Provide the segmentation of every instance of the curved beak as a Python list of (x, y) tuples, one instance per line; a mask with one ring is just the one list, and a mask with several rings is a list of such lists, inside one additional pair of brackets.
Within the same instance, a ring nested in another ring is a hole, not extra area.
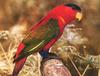
[(79, 21), (81, 21), (83, 16), (81, 12), (77, 12), (76, 15), (76, 19)]

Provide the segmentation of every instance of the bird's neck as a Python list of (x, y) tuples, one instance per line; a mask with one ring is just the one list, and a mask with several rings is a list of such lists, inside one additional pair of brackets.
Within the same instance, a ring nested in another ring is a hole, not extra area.
[(66, 22), (63, 17), (59, 16), (58, 20), (59, 22), (60, 31), (63, 32), (64, 28), (66, 24)]

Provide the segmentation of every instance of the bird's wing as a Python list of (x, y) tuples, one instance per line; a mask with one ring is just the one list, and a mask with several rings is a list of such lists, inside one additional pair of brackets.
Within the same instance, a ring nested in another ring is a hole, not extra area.
[(25, 44), (25, 49), (24, 47), (23, 51), (20, 52), (18, 56), (17, 54), (18, 57), (14, 60), (17, 61), (18, 61), (25, 57), (26, 57), (34, 53), (35, 52), (39, 51), (40, 50), (44, 47), (46, 46), (46, 43), (47, 45), (50, 41), (58, 36), (60, 32), (58, 22), (58, 20), (54, 19), (49, 19), (51, 20), (47, 20), (49, 21), (45, 23), (41, 26), (35, 29), (30, 31), (30, 32), (27, 36), (27, 37), (21, 42)]

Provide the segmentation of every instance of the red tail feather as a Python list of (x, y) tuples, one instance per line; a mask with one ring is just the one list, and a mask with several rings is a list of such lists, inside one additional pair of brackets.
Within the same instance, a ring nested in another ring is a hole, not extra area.
[(17, 76), (20, 71), (22, 68), (27, 58), (23, 58), (23, 59), (17, 62), (15, 62), (15, 65), (12, 76)]

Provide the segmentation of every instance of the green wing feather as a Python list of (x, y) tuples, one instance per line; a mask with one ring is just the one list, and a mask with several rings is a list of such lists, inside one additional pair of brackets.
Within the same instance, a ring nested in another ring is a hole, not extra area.
[(18, 58), (17, 57), (16, 61), (22, 60), (21, 59), (30, 55), (34, 53), (35, 52), (39, 51), (40, 50), (53, 39), (58, 36), (60, 32), (58, 22), (59, 21), (55, 19), (51, 19), (45, 24), (44, 24), (38, 28), (32, 31), (31, 30), (31, 34), (30, 32), (27, 37), (22, 41), (26, 46), (20, 54)]

